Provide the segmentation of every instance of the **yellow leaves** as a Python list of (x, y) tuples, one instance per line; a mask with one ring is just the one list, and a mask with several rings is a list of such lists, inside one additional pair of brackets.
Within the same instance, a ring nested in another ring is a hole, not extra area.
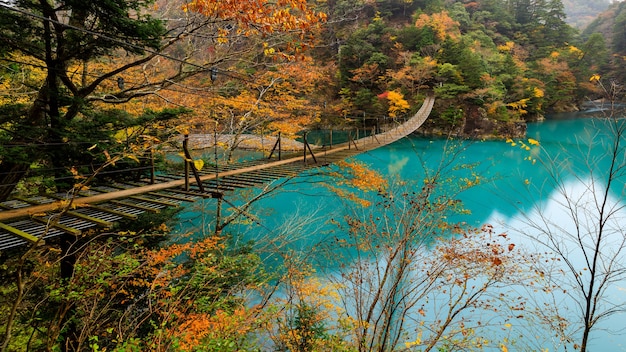
[(369, 207), (371, 204), (371, 202), (361, 198), (356, 195), (355, 193), (347, 191), (343, 189), (335, 187), (329, 187), (331, 191), (333, 191), (338, 196), (343, 199), (349, 200), (356, 204), (358, 204), (363, 207)]
[(523, 109), (526, 108), (528, 104), (529, 98), (523, 98), (525, 99), (520, 99), (519, 101), (508, 103), (507, 106), (512, 108), (513, 109), (518, 111), (523, 114), (527, 112)]
[(380, 11), (376, 11), (374, 18), (371, 20), (374, 22), (381, 22), (382, 20), (382, 19)]
[(127, 158), (132, 160), (138, 163), (140, 162), (137, 156), (133, 154), (127, 154), (126, 156)]
[(500, 344), (501, 351), (504, 352), (508, 352), (508, 347), (507, 349), (506, 345), (502, 344)]
[(498, 101), (495, 102), (487, 103), (485, 103), (485, 104), (488, 116), (489, 115), (496, 115), (496, 114), (501, 106), (503, 106), (502, 102)]
[(90, 187), (81, 183), (78, 183), (74, 184), (73, 188), (79, 191), (86, 191), (90, 189)]
[(469, 178), (463, 178), (461, 179), (463, 186), (468, 187), (472, 187), (480, 184), (481, 182), (481, 177), (477, 174), (473, 174), (474, 178), (473, 179)]
[(422, 341), (421, 336), (421, 332), (420, 332), (417, 338), (413, 341), (405, 342), (405, 347), (408, 349), (412, 348), (416, 346), (421, 345)]
[(576, 58), (581, 59), (583, 58), (584, 54), (584, 52), (578, 48), (572, 45), (571, 44), (568, 48), (569, 53), (575, 56)]
[(560, 53), (556, 51), (554, 51), (550, 53), (550, 58), (554, 59), (553, 60), (558, 58), (560, 55)]
[[(540, 142), (532, 138), (528, 138), (527, 141), (528, 144), (521, 140), (516, 143), (516, 142), (509, 138), (505, 142), (513, 147), (517, 146), (519, 143), (519, 148), (526, 151), (530, 152), (528, 156), (524, 157), (524, 160), (528, 160), (534, 165), (537, 161), (536, 157), (540, 150)], [(525, 183), (528, 184), (530, 183)]]
[(269, 47), (268, 43), (266, 42), (263, 43), (264, 50), (264, 54), (265, 56), (269, 56), (273, 55), (276, 51), (273, 47)]
[(500, 45), (496, 48), (500, 51), (507, 52), (511, 52), (513, 49), (515, 45), (515, 43), (511, 41), (507, 41), (505, 44), (501, 45)]
[(69, 170), (72, 175), (74, 179), (81, 179), (85, 177), (81, 175), (80, 175), (78, 170), (74, 167), (71, 167), (70, 170)]
[(430, 27), (434, 31), (437, 38), (441, 41), (445, 40), (447, 36), (453, 39), (457, 39), (460, 35), (460, 25), (458, 21), (455, 21), (449, 16), (447, 11), (443, 11), (439, 13), (434, 13), (430, 16), (426, 14), (421, 14), (414, 25), (419, 28)]
[(0, 80), (0, 105), (9, 104), (27, 104), (33, 101), (37, 95), (37, 91), (31, 87), (37, 86), (46, 79), (46, 71), (42, 69), (45, 65), (34, 57), (22, 54), (16, 51), (16, 52), (7, 53), (5, 57), (8, 60), (5, 62), (11, 62), (22, 63), (9, 71), (4, 73)]
[(190, 127), (187, 125), (179, 125), (175, 128), (177, 132), (183, 135), (188, 135), (190, 132)]
[(217, 41), (218, 44), (225, 44), (229, 42), (228, 37), (229, 33), (231, 32), (226, 29), (222, 28), (219, 28), (218, 30)]
[(387, 98), (389, 102), (389, 117), (396, 117), (398, 113), (404, 112), (410, 108), (409, 104), (404, 98), (403, 94), (399, 92), (393, 91), (388, 91)]
[(351, 163), (341, 161), (336, 164), (342, 169), (342, 173), (344, 176), (345, 181), (341, 181), (342, 184), (347, 184), (361, 190), (368, 191), (377, 191), (387, 187), (387, 181), (378, 173), (367, 168), (364, 164), (355, 162)]
[(202, 169), (204, 165), (204, 161), (201, 159), (197, 159), (193, 161), (194, 166), (196, 170), (202, 170)]
[(601, 76), (599, 74), (595, 74), (591, 76), (589, 80), (591, 82), (596, 82), (600, 81)]
[(533, 87), (533, 96), (536, 98), (540, 98), (544, 97), (545, 94), (543, 90), (537, 87)]

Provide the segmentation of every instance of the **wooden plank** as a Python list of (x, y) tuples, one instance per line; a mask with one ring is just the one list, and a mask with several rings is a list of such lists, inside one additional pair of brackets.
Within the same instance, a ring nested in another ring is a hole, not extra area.
[(68, 211), (64, 214), (66, 214), (73, 217), (79, 218), (106, 228), (109, 228), (113, 226), (112, 222), (107, 221), (97, 218), (84, 214), (74, 211)]
[(181, 205), (178, 203), (170, 202), (163, 200), (139, 196), (132, 196), (127, 198), (132, 199), (150, 203), (161, 205), (168, 207), (178, 207)]
[(249, 174), (244, 174), (233, 176), (235, 179), (239, 179), (248, 181), (252, 182), (263, 183), (272, 181), (278, 179), (275, 177), (267, 176), (262, 174), (256, 173), (247, 173)]
[(58, 228), (58, 229), (75, 236), (79, 236), (82, 232), (81, 230), (77, 229), (61, 224), (56, 221), (52, 221), (47, 217), (39, 217), (35, 216), (30, 218), (33, 220), (39, 222), (43, 224), (48, 225), (52, 227)]
[(24, 231), (18, 229), (7, 224), (0, 222), (0, 229), (2, 229), (20, 237), (30, 242), (31, 243), (39, 243), (42, 245), (46, 242)]
[(210, 198), (212, 198), (212, 195), (209, 193), (205, 193), (190, 191), (186, 191), (181, 189), (175, 188), (174, 188), (166, 190), (169, 192), (173, 192), (177, 193), (182, 194), (193, 196), (201, 197), (205, 199)]
[(139, 209), (150, 212), (155, 213), (159, 213), (160, 211), (161, 210), (133, 203), (126, 202), (118, 200), (111, 200), (110, 202), (113, 204), (117, 204), (133, 208)]
[(195, 199), (190, 198), (176, 195), (175, 194), (171, 194), (165, 193), (165, 191), (161, 192), (151, 192), (147, 193), (147, 194), (159, 197), (169, 198), (170, 199), (183, 201), (188, 202), (195, 202)]
[(112, 214), (121, 216), (122, 217), (133, 220), (137, 219), (137, 215), (133, 214), (131, 214), (116, 210), (97, 205), (89, 205), (88, 207), (93, 209)]
[(219, 181), (220, 186), (225, 185), (231, 185), (239, 187), (249, 187), (258, 185), (261, 182), (257, 182), (246, 180), (234, 179), (230, 177), (227, 178), (221, 179), (220, 178), (220, 183)]

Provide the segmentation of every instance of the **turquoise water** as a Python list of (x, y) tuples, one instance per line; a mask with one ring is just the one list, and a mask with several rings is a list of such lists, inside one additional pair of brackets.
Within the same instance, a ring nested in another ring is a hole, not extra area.
[[(608, 121), (596, 119), (569, 119), (559, 118), (529, 125), (528, 138), (538, 141), (538, 146), (532, 140), (451, 142), (441, 139), (409, 138), (359, 156), (357, 159), (388, 177), (396, 177), (406, 180), (423, 180), (425, 168), (434, 168), (453, 153), (460, 152), (455, 160), (456, 165), (472, 165), (482, 177), (481, 185), (464, 192), (460, 197), (471, 213), (454, 220), (477, 226), (488, 223), (532, 247), (534, 243), (522, 234), (541, 235), (528, 224), (534, 222), (548, 222), (566, 231), (574, 231), (570, 213), (563, 210), (564, 192), (582, 206), (593, 206), (588, 187), (594, 184), (600, 191), (605, 185), (604, 180), (611, 161), (606, 154), (612, 142), (611, 125)], [(255, 215), (232, 225), (230, 231), (246, 234), (242, 241), (253, 240), (268, 254), (277, 248), (292, 248), (305, 250), (327, 240), (335, 227), (329, 224), (329, 219), (340, 219), (345, 210), (345, 204), (324, 186), (333, 179), (325, 176), (306, 175), (291, 182), (278, 193), (259, 202), (251, 212)], [(611, 334), (601, 329), (594, 332), (590, 351), (626, 351), (626, 333), (618, 330), (626, 327), (624, 316), (617, 314), (600, 327), (615, 329)], [(199, 227), (210, 231), (215, 200), (207, 200), (184, 214), (184, 228)], [(610, 192), (611, 204), (616, 207), (624, 206), (625, 175), (612, 185)], [(611, 302), (626, 302), (624, 291), (626, 284), (621, 280), (605, 293)], [(294, 238), (288, 244), (272, 241), (296, 227), (303, 236)], [(621, 209), (616, 209), (615, 235), (619, 236), (622, 225), (626, 225), (626, 213)], [(573, 250), (574, 264), (584, 267), (581, 253)], [(564, 296), (559, 298), (576, 308), (576, 297)], [(563, 187), (557, 188), (553, 183), (555, 176)], [(458, 173), (450, 176), (459, 177), (465, 171), (461, 168)], [(620, 264), (624, 265), (626, 258), (619, 256)], [(624, 155), (620, 154), (619, 161), (625, 163)], [(233, 203), (241, 204), (242, 200), (233, 199)]]

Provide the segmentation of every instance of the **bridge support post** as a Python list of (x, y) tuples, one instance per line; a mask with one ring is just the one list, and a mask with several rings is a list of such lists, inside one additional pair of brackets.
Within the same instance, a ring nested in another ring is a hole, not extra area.
[(198, 171), (195, 167), (191, 158), (188, 148), (188, 142), (189, 136), (185, 133), (183, 143), (183, 148), (185, 160), (185, 190), (188, 191), (189, 189), (189, 168), (193, 172), (196, 182), (200, 192), (204, 193), (204, 188), (199, 175)]
[(330, 128), (329, 144), (329, 149), (332, 149), (333, 143), (333, 130), (331, 129)]
[(150, 172), (150, 184), (154, 184), (155, 182), (155, 171), (154, 152), (154, 146), (153, 142), (151, 142), (150, 147), (150, 163), (151, 167)]
[(189, 191), (189, 162), (188, 162), (185, 157), (184, 164), (184, 177), (185, 183), (184, 187), (185, 191)]
[(277, 140), (269, 155), (268, 159), (271, 159), (272, 156), (277, 147), (278, 149), (278, 160), (282, 160), (281, 151), (281, 132), (278, 132), (278, 135)]
[[(352, 132), (350, 131), (349, 130), (348, 137), (348, 150), (352, 149), (351, 148), (351, 145), (354, 145), (356, 151), (357, 149), (358, 151), (358, 147), (355, 140), (354, 140), (352, 136)], [(358, 133), (358, 128), (357, 131)]]
[(307, 132), (304, 132), (303, 136), (304, 150), (304, 163), (306, 164), (307, 150), (307, 148), (316, 164), (317, 162), (316, 158), (315, 156), (311, 149), (311, 148), (307, 140)]

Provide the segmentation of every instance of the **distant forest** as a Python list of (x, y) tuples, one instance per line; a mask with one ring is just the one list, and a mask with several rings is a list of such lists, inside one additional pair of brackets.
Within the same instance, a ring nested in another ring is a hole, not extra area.
[(563, 0), (563, 3), (567, 17), (566, 22), (574, 27), (582, 30), (598, 16), (602, 12), (606, 10), (613, 1), (608, 0)]

